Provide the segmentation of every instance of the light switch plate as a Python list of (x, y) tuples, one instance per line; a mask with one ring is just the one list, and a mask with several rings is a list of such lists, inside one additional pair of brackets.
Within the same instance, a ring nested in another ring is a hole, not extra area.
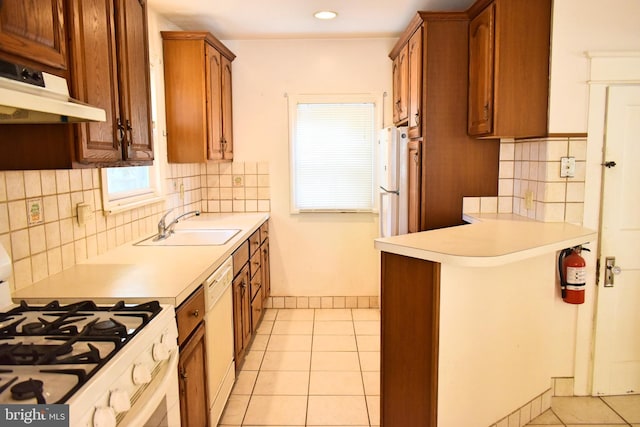
[(560, 177), (574, 177), (575, 175), (576, 166), (575, 157), (561, 157), (561, 168)]

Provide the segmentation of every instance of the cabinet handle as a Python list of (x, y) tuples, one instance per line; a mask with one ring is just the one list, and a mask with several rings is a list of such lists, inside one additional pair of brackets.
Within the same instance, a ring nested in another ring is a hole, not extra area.
[(489, 104), (485, 104), (484, 109), (483, 107), (484, 120), (488, 120), (489, 108)]
[(420, 113), (419, 108), (415, 115), (415, 124), (416, 126), (420, 126)]
[(186, 381), (188, 378), (188, 377), (184, 368), (183, 367), (180, 371), (180, 377), (181, 379)]
[(130, 145), (131, 147), (133, 138), (132, 135), (132, 128), (131, 123), (129, 119), (127, 119), (126, 122), (126, 128), (128, 132), (129, 130), (129, 137), (127, 142), (129, 147)]
[(116, 121), (119, 136), (117, 142), (117, 148), (120, 148), (122, 144), (124, 141), (125, 135), (125, 131), (124, 127), (120, 118), (117, 118), (117, 123)]
[(199, 310), (197, 309), (192, 313), (195, 318), (198, 318), (199, 316)]

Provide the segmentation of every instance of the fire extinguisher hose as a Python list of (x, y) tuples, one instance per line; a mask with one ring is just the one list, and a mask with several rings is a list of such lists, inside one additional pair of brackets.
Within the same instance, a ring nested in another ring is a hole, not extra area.
[(562, 299), (566, 298), (566, 288), (567, 284), (564, 272), (563, 263), (564, 258), (569, 255), (573, 250), (569, 248), (567, 249), (563, 249), (560, 253), (558, 257), (558, 271), (560, 280), (561, 292)]

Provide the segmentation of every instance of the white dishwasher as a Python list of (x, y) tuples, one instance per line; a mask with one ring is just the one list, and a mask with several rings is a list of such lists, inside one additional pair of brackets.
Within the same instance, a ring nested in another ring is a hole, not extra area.
[(207, 295), (207, 314), (205, 318), (206, 328), (206, 348), (210, 425), (216, 426), (231, 392), (235, 379), (233, 320), (233, 299), (232, 295), (233, 263), (230, 256), (217, 270), (208, 277), (204, 284)]

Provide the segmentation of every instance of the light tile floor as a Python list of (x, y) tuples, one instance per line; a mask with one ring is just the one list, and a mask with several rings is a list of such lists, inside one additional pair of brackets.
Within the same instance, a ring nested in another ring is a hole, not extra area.
[[(380, 346), (380, 314), (378, 309), (266, 309), (264, 318), (250, 347), (219, 425), (227, 427), (280, 426), (378, 426), (380, 393), (379, 374)], [(526, 426), (569, 427), (640, 427), (640, 395), (601, 397), (554, 397), (550, 409), (531, 421)]]
[(246, 358), (220, 422), (219, 426), (360, 426), (379, 426), (380, 384), (380, 313), (378, 309), (266, 309), (263, 320), (247, 353)]
[(626, 396), (590, 397), (552, 397), (551, 408), (530, 422), (527, 426), (538, 426), (543, 425), (549, 427), (616, 427), (627, 426), (640, 427), (640, 395), (630, 395)]

